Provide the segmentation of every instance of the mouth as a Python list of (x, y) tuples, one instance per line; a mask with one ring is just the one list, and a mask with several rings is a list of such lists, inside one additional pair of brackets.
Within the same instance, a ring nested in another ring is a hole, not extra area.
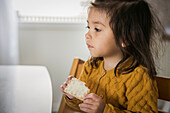
[(94, 48), (94, 47), (88, 44), (87, 43), (88, 48)]

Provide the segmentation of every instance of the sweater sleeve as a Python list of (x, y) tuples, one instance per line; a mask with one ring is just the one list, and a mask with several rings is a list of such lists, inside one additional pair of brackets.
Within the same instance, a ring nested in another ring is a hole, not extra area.
[[(68, 106), (69, 106), (74, 109), (78, 111), (81, 111), (82, 112), (79, 107), (78, 105), (81, 103), (82, 103), (82, 101), (78, 99), (74, 98), (76, 99), (69, 99), (65, 94), (64, 99)], [(90, 71), (90, 66), (88, 66), (88, 61), (86, 61), (83, 66), (83, 70), (82, 71), (79, 79), (84, 82), (86, 83), (86, 82), (88, 78), (88, 74)]]
[(139, 113), (158, 113), (157, 103), (158, 95), (158, 91), (157, 87), (156, 80), (152, 80), (148, 75), (147, 72), (141, 69), (137, 69), (135, 73), (130, 79), (127, 83), (127, 90), (125, 94), (127, 99), (126, 106), (127, 107), (123, 110), (120, 109), (111, 105), (112, 104), (106, 104), (104, 111), (104, 113)]

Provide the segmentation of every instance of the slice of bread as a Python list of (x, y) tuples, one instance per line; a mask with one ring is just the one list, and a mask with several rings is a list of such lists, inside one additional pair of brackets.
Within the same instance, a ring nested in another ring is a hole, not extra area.
[(65, 89), (64, 90), (65, 93), (70, 94), (70, 95), (75, 97), (83, 101), (84, 99), (82, 98), (90, 92), (90, 89), (89, 88), (85, 86), (85, 82), (83, 82), (76, 78), (72, 78), (69, 82)]

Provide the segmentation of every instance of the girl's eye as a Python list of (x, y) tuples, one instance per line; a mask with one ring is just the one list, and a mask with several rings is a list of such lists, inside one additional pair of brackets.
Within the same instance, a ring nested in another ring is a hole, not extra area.
[(98, 32), (102, 31), (100, 29), (96, 28), (94, 29)]
[(90, 29), (90, 27), (88, 26), (85, 27), (88, 29)]

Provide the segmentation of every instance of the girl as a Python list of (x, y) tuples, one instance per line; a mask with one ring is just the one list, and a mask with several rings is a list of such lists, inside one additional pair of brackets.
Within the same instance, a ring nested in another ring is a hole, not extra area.
[[(157, 109), (157, 103), (158, 93), (156, 81), (155, 79), (156, 71), (152, 53), (151, 52), (152, 43), (155, 35), (157, 32), (157, 37), (160, 36), (158, 31), (160, 31), (156, 25), (161, 25), (158, 20), (154, 15), (150, 8), (149, 4), (144, 0), (97, 0), (93, 2), (89, 8), (87, 23), (88, 24), (87, 28), (89, 29), (85, 36), (86, 38), (86, 43), (92, 57), (89, 60), (85, 62), (83, 70), (81, 75), (79, 79), (85, 82), (90, 89), (91, 93), (85, 96), (83, 102), (69, 95), (70, 94), (65, 94), (65, 101), (69, 106), (82, 112), (95, 113), (118, 113), (131, 112), (154, 113), (158, 112)], [(71, 78), (71, 76), (60, 88), (62, 92)]]

